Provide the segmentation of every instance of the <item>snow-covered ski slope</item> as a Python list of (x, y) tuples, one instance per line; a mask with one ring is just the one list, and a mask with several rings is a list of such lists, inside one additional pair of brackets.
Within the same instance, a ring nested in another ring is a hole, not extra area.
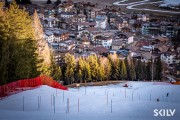
[[(121, 87), (126, 83), (120, 83), (120, 84), (104, 86), (88, 87), (81, 87), (78, 89), (72, 88), (67, 91), (57, 90), (53, 88), (47, 86), (43, 86), (39, 88), (22, 92), (8, 97), (4, 99), (0, 100), (0, 120), (179, 120), (180, 116), (180, 97), (179, 93), (180, 89), (180, 86), (165, 83), (155, 84), (151, 82), (128, 82), (129, 87), (127, 88)], [(173, 117), (154, 117), (154, 109), (176, 109), (175, 113)], [(53, 105), (53, 95), (55, 99), (55, 108)], [(68, 98), (69, 100), (69, 113), (68, 110)], [(156, 102), (158, 98), (161, 101)], [(112, 105), (110, 104), (112, 99)], [(24, 105), (23, 102), (23, 97), (24, 99)], [(79, 102), (79, 107), (77, 106)]]

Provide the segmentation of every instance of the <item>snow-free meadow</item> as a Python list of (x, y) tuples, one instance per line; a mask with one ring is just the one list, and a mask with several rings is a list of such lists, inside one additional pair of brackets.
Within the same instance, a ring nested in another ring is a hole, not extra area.
[[(126, 83), (121, 83), (113, 85), (88, 87), (71, 88), (67, 91), (57, 90), (48, 86), (42, 86), (36, 89), (25, 91), (5, 98), (0, 101), (0, 120), (179, 120), (180, 116), (180, 97), (179, 93), (180, 89), (180, 86), (176, 85), (172, 85), (167, 83), (141, 82), (126, 82), (130, 87), (126, 88), (122, 86)], [(174, 116), (154, 116), (154, 109), (175, 109)], [(159, 101), (156, 100), (159, 99)]]

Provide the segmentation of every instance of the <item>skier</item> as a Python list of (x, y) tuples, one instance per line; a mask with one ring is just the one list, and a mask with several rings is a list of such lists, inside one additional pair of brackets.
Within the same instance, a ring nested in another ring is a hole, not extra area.
[(167, 93), (166, 96), (167, 98), (169, 95), (169, 93)]

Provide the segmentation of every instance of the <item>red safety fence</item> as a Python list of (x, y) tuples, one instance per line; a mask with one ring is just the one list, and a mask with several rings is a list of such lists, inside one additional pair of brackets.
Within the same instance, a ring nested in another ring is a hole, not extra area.
[(10, 83), (2, 86), (0, 86), (0, 98), (1, 98), (12, 95), (13, 94), (14, 94), (27, 90), (33, 89), (38, 87), (42, 85), (47, 85), (51, 87), (63, 90), (68, 90), (68, 88), (58, 83), (58, 82), (47, 76), (40, 76), (35, 78), (29, 79), (19, 80), (15, 82)]

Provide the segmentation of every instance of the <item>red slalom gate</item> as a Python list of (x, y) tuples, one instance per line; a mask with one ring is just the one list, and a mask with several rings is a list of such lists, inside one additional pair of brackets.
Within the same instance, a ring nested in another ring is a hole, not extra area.
[(0, 86), (0, 98), (1, 98), (15, 94), (21, 92), (25, 90), (28, 90), (36, 88), (42, 85), (47, 85), (51, 87), (63, 90), (68, 90), (68, 88), (60, 84), (56, 81), (51, 78), (52, 77), (44, 76), (40, 76), (35, 78), (30, 79), (18, 80), (18, 81), (6, 84), (7, 85)]

